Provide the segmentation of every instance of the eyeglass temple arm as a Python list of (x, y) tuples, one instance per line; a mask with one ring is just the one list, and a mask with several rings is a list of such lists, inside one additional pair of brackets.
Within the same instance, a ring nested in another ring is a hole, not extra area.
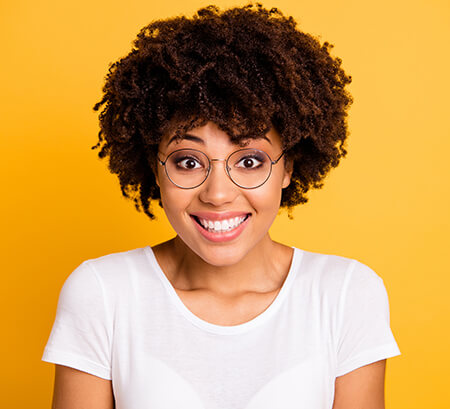
[(159, 151), (156, 156), (158, 161), (159, 161), (159, 163), (163, 166), (165, 165), (166, 161), (161, 161), (159, 157)]
[[(284, 155), (285, 151), (283, 150), (280, 156), (275, 160), (271, 161), (273, 165), (277, 163), (281, 158)], [(157, 159), (162, 166), (164, 166), (166, 161), (161, 161), (158, 155), (157, 154)], [(225, 159), (209, 159), (212, 161), (225, 161)]]
[(278, 163), (278, 162), (284, 154), (285, 152), (285, 150), (283, 150), (280, 156), (275, 160), (271, 161), (273, 165), (277, 163)]

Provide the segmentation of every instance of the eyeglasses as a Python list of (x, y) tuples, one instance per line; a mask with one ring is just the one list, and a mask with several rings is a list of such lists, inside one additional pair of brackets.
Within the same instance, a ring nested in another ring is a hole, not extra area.
[(226, 159), (211, 159), (204, 153), (195, 149), (179, 149), (172, 152), (168, 155), (165, 161), (158, 159), (159, 163), (165, 167), (165, 171), (170, 181), (177, 186), (183, 189), (191, 189), (199, 186), (206, 180), (210, 173), (211, 169), (211, 163), (214, 161), (224, 161), (226, 164), (226, 172), (233, 183), (242, 188), (247, 189), (254, 189), (264, 184), (269, 178), (271, 174), (273, 165), (277, 164), (280, 159), (284, 154), (284, 150), (276, 160), (272, 160), (266, 152), (258, 149), (244, 148), (231, 153)]

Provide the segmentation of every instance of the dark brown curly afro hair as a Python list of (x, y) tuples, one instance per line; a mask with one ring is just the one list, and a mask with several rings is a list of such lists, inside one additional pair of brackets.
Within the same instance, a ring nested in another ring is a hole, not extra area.
[(310, 188), (321, 188), (326, 174), (347, 154), (344, 145), (348, 132), (346, 117), (353, 98), (344, 87), (352, 81), (341, 67), (342, 59), (330, 55), (331, 44), (325, 41), (322, 45), (316, 38), (297, 29), (293, 18), (284, 16), (277, 8), (267, 10), (259, 3), (222, 10), (213, 5), (199, 9), (192, 18), (181, 16), (152, 22), (140, 30), (129, 54), (110, 65), (103, 89), (103, 98), (93, 107), (96, 112), (101, 106), (99, 140), (92, 150), (101, 147), (98, 157), (109, 156), (109, 170), (118, 176), (123, 196), (134, 200), (135, 206), (151, 219), (156, 218), (151, 210), (151, 200), (157, 200), (162, 207), (161, 199), (154, 173), (158, 145), (163, 135), (172, 134), (180, 138), (191, 129), (211, 121), (228, 134), (232, 143), (243, 144), (245, 139), (258, 138), (274, 127), (281, 136), (287, 160), (293, 160), (293, 171), (290, 185), (283, 190), (280, 206), (288, 209), (289, 218), (293, 206), (307, 202), (305, 195)]

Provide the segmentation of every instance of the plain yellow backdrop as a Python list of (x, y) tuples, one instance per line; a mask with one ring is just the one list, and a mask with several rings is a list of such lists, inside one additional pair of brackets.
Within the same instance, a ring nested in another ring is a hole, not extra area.
[[(449, 106), (450, 86), (449, 77), (450, 3), (443, 0), (380, 0), (376, 2), (328, 0), (281, 0), (261, 3), (268, 8), (277, 7), (297, 20), (300, 28), (334, 44), (333, 53), (343, 59), (343, 67), (354, 78), (350, 88), (355, 100), (349, 115), (348, 157), (326, 178), (324, 188), (310, 192), (308, 204), (296, 208), (293, 221), (282, 212), (271, 229), (273, 239), (311, 251), (341, 255), (357, 259), (373, 268), (383, 279), (389, 294), (392, 330), (403, 355), (387, 360), (386, 397), (387, 409), (442, 409), (450, 407), (449, 378), (450, 357), (449, 300), (449, 169), (450, 143)], [(13, 0), (0, 2), (0, 36), (1, 46), (0, 83), (1, 187), (2, 191), (1, 280), (1, 406), (5, 408), (50, 408), (54, 365), (40, 361), (54, 318), (58, 295), (65, 278), (84, 260), (118, 251), (155, 244), (172, 237), (174, 233), (161, 211), (155, 223), (136, 211), (132, 202), (122, 198), (117, 181), (90, 147), (97, 142), (98, 122), (92, 107), (99, 99), (108, 64), (127, 54), (139, 29), (152, 20), (182, 14), (192, 15), (199, 7), (212, 3), (204, 0), (175, 1), (61, 0)], [(246, 2), (216, 1), (220, 7), (239, 6)]]

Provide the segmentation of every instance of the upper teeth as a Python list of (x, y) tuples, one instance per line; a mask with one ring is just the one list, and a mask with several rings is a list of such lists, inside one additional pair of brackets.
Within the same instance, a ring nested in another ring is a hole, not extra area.
[(233, 229), (243, 222), (246, 216), (238, 217), (227, 219), (220, 221), (215, 221), (199, 218), (198, 218), (203, 227), (209, 230), (216, 232), (220, 232), (227, 231)]

